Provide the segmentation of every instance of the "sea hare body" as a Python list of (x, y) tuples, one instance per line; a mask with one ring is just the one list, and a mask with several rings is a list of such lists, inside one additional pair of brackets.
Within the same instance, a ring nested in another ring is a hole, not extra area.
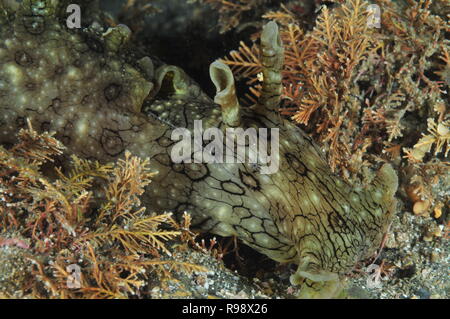
[[(275, 23), (270, 23), (264, 28), (261, 41), (264, 67), (263, 91), (259, 103), (251, 109), (241, 108), (236, 97), (231, 70), (220, 62), (211, 64), (211, 77), (218, 90), (214, 103), (180, 68), (164, 65), (155, 69), (149, 56), (134, 61), (120, 52), (129, 31), (123, 26), (103, 32), (96, 30), (69, 30), (56, 13), (65, 1), (25, 1), (15, 7), (7, 0), (0, 8), (0, 142), (13, 143), (16, 132), (30, 119), (34, 127), (40, 130), (53, 131), (73, 154), (105, 162), (115, 160), (129, 150), (136, 155), (150, 158), (152, 167), (158, 174), (146, 192), (144, 200), (152, 211), (190, 212), (198, 228), (226, 236), (235, 235), (255, 249), (277, 261), (298, 263), (299, 267), (291, 281), (298, 283), (306, 280), (301, 296), (333, 296), (341, 275), (351, 270), (357, 261), (371, 254), (379, 245), (395, 208), (394, 194), (397, 188), (397, 177), (390, 165), (383, 165), (372, 186), (364, 190), (356, 190), (332, 174), (314, 142), (294, 125), (280, 117), (276, 109), (279, 102), (283, 50)], [(175, 163), (170, 156), (175, 143), (171, 138), (175, 128), (194, 129), (194, 120), (200, 120), (204, 129), (216, 127), (225, 132), (227, 128), (279, 128), (279, 154), (270, 154), (279, 161), (279, 170), (271, 174), (261, 174), (261, 165), (249, 163)]]

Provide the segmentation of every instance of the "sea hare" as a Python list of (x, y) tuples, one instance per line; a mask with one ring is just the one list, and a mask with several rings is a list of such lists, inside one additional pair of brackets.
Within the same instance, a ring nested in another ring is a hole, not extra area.
[[(276, 24), (272, 21), (264, 27), (261, 37), (262, 60), (264, 65), (262, 94), (257, 104), (249, 109), (241, 107), (236, 96), (233, 77), (229, 68), (218, 60), (211, 64), (210, 75), (218, 91), (213, 101), (178, 67), (166, 65), (156, 67), (150, 57), (135, 57), (127, 44), (130, 32), (124, 25), (104, 30), (98, 22), (89, 28), (68, 30), (60, 12), (64, 12), (65, 1), (24, 1), (19, 4), (14, 1), (4, 1), (0, 8), (0, 142), (13, 143), (17, 131), (24, 126), (28, 117), (36, 129), (54, 132), (72, 154), (105, 162), (116, 160), (127, 150), (138, 156), (150, 158), (152, 167), (158, 174), (146, 192), (144, 200), (149, 210), (191, 214), (195, 225), (201, 229), (225, 236), (235, 235), (251, 247), (277, 261), (298, 263), (298, 271), (290, 278), (293, 283), (303, 283), (300, 295), (304, 297), (332, 296), (338, 291), (340, 278), (352, 269), (356, 262), (372, 254), (379, 245), (395, 210), (396, 174), (390, 165), (382, 165), (371, 187), (358, 191), (332, 174), (315, 143), (297, 127), (280, 116), (277, 110), (280, 100), (283, 51)], [(176, 163), (170, 157), (175, 142), (171, 138), (173, 130), (181, 128), (193, 129), (195, 120), (201, 121), (204, 130), (216, 127), (225, 132), (227, 128), (279, 128), (279, 152), (270, 155), (279, 162), (279, 170), (270, 174), (264, 174), (259, 163)]]

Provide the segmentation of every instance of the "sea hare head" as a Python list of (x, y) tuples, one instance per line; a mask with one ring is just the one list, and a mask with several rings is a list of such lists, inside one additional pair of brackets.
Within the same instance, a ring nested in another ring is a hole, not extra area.
[[(279, 104), (282, 60), (283, 50), (276, 25), (270, 22), (263, 30), (261, 41), (263, 54), (264, 76), (263, 91), (257, 105), (253, 107), (251, 112), (240, 110), (235, 94), (231, 71), (220, 62), (213, 62), (210, 73), (217, 90), (216, 103), (220, 104), (225, 123), (239, 123), (240, 127), (279, 128), (279, 170), (267, 176), (245, 164), (239, 169), (240, 181), (244, 188), (245, 197), (255, 198), (256, 202), (247, 199), (250, 204), (239, 204), (249, 211), (252, 218), (243, 214), (239, 219), (232, 212), (228, 223), (240, 225), (228, 234), (236, 234), (247, 243), (275, 260), (296, 262), (299, 266), (298, 271), (291, 279), (293, 283), (309, 281), (311, 290), (304, 290), (304, 296), (313, 295), (318, 291), (325, 294), (335, 294), (338, 290), (340, 276), (350, 271), (359, 260), (369, 257), (379, 246), (395, 211), (396, 201), (394, 196), (398, 186), (397, 176), (391, 165), (385, 164), (379, 170), (371, 186), (361, 190), (354, 189), (331, 172), (318, 147), (301, 130), (281, 118), (275, 111)], [(263, 222), (264, 216), (269, 217), (273, 224)], [(258, 231), (266, 235), (258, 235)]]

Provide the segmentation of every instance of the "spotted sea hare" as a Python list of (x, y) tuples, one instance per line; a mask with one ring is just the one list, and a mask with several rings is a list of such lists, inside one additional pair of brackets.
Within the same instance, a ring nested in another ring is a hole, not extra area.
[[(116, 160), (127, 150), (138, 156), (150, 158), (152, 167), (158, 173), (144, 196), (146, 206), (155, 211), (171, 211), (177, 214), (189, 212), (198, 228), (225, 236), (235, 235), (251, 247), (277, 261), (298, 263), (298, 270), (291, 278), (292, 283), (303, 283), (300, 293), (302, 297), (334, 296), (338, 291), (340, 279), (353, 268), (356, 262), (372, 254), (379, 245), (394, 212), (397, 177), (392, 167), (386, 164), (380, 168), (372, 186), (362, 190), (355, 189), (331, 173), (319, 149), (311, 139), (297, 127), (280, 116), (277, 110), (280, 100), (283, 53), (277, 25), (271, 22), (264, 27), (261, 38), (263, 69), (263, 91), (257, 104), (250, 108), (241, 108), (236, 97), (233, 77), (229, 68), (219, 61), (211, 63), (210, 74), (218, 92), (212, 100), (179, 67), (162, 64), (157, 67), (150, 57), (134, 55), (127, 46), (130, 30), (122, 25), (105, 30), (98, 21), (88, 28), (68, 29), (61, 13), (68, 2), (55, 0), (41, 1), (26, 0), (19, 4), (14, 1), (3, 1), (0, 7), (0, 142), (13, 143), (17, 131), (30, 119), (34, 127), (43, 131), (54, 131), (72, 154), (104, 162)], [(176, 142), (170, 138), (176, 128), (194, 129), (194, 120), (201, 120), (203, 129), (218, 128), (225, 132), (227, 128), (279, 128), (279, 153), (272, 152), (271, 157), (279, 162), (279, 171), (264, 175), (258, 163), (175, 163), (170, 156)]]

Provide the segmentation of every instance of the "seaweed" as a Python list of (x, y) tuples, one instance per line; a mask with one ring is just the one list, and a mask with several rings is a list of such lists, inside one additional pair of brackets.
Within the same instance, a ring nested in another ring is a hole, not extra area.
[[(281, 34), (285, 52), (285, 61), (283, 69), (283, 106), (280, 113), (290, 117), (317, 140), (326, 152), (330, 168), (354, 184), (367, 185), (373, 177), (370, 168), (376, 166), (381, 162), (390, 162), (396, 164), (405, 177), (402, 184), (405, 189), (413, 184), (427, 191), (420, 192), (421, 201), (428, 200), (430, 205), (423, 206), (428, 213), (440, 206), (448, 207), (449, 199), (448, 189), (449, 119), (447, 103), (448, 97), (449, 43), (445, 36), (450, 28), (446, 13), (449, 5), (442, 1), (379, 1), (345, 0), (330, 8), (323, 5), (314, 24), (305, 27), (303, 21), (287, 6), (281, 6), (280, 10), (268, 11), (262, 18), (274, 20), (281, 25)], [(239, 49), (221, 60), (229, 65), (238, 79), (244, 79), (247, 86), (247, 105), (253, 104), (260, 93), (261, 68), (260, 53), (256, 44), (251, 45), (241, 42)], [(380, 28), (375, 28), (368, 22), (370, 18), (369, 4), (378, 5), (381, 13)], [(420, 199), (413, 197), (413, 204)], [(439, 175), (432, 178), (431, 173)]]
[[(81, 159), (74, 155), (71, 158), (71, 169), (65, 174), (61, 168), (55, 166), (55, 159), (64, 154), (65, 147), (48, 133), (37, 134), (28, 120), (28, 128), (20, 131), (18, 135), (19, 142), (10, 148), (0, 147), (0, 188), (2, 200), (0, 204), (0, 247), (20, 247), (18, 254), (28, 261), (24, 278), (16, 283), (22, 286), (11, 291), (1, 291), (6, 296), (12, 296), (20, 290), (26, 296), (38, 298), (126, 298), (145, 293), (145, 287), (149, 285), (149, 274), (155, 275), (163, 281), (172, 280), (172, 272), (203, 272), (206, 268), (187, 262), (174, 260), (171, 256), (172, 249), (181, 249), (196, 237), (190, 230), (190, 217), (185, 214), (181, 224), (175, 221), (170, 213), (158, 214), (145, 212), (145, 207), (141, 206), (140, 197), (154, 174), (148, 168), (148, 160), (143, 160), (126, 152), (124, 157), (115, 163), (101, 164), (95, 161)], [(77, 287), (69, 287), (68, 280), (72, 274), (70, 270), (73, 265), (79, 266), (80, 276)], [(2, 257), (10, 256), (3, 251)], [(50, 173), (54, 169), (54, 178)]]
[[(251, 13), (251, 12), (256, 10), (264, 4), (268, 2), (268, 0), (202, 0), (200, 1), (207, 4), (219, 12), (219, 19), (218, 23), (220, 27), (220, 32), (224, 33), (232, 29), (237, 27), (241, 22), (242, 16), (247, 13)], [(199, 0), (190, 0), (194, 2)]]

